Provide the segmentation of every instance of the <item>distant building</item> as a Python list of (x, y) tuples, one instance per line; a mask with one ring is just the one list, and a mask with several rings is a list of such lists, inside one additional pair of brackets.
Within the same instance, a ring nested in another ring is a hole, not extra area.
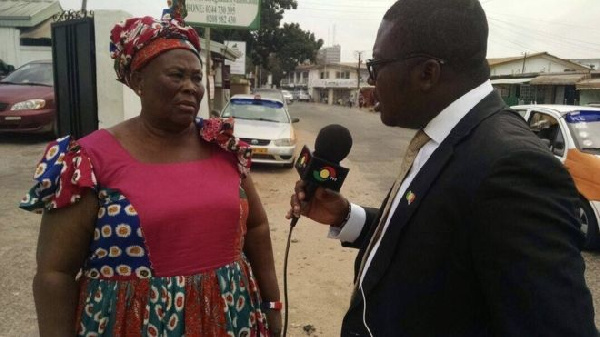
[(44, 59), (52, 59), (51, 44), (51, 31), (50, 26), (54, 15), (61, 13), (62, 9), (58, 0), (44, 0), (34, 1), (17, 0), (13, 1), (0, 1), (0, 42), (0, 57), (4, 62), (12, 65), (18, 67), (30, 61)]
[(318, 51), (317, 58), (317, 63), (319, 64), (323, 64), (340, 63), (341, 59), (341, 46), (339, 45), (335, 45), (331, 47), (322, 48)]
[(359, 78), (358, 63), (327, 63), (329, 64), (307, 65), (303, 65), (299, 66), (285, 78), (281, 80), (280, 87), (294, 91), (302, 90), (308, 92), (314, 102), (318, 102), (332, 104), (348, 104), (348, 102), (356, 103), (358, 90), (370, 86), (367, 82), (369, 75), (364, 62), (360, 65), (360, 80)]

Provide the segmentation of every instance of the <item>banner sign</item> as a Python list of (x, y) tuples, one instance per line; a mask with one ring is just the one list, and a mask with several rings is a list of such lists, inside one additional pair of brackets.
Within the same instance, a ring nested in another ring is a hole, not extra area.
[(261, 0), (176, 0), (170, 2), (171, 8), (179, 4), (185, 6), (186, 15), (185, 20), (188, 24), (205, 26), (217, 28), (243, 29), (256, 30), (260, 29), (260, 12)]
[(227, 49), (238, 51), (240, 52), (241, 56), (234, 61), (226, 59), (224, 64), (231, 66), (231, 74), (242, 75), (246, 74), (246, 41), (229, 41), (225, 40), (224, 43)]

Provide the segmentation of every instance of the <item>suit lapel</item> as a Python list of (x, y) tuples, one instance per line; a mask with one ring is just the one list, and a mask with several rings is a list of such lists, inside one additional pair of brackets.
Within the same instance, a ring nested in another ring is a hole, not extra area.
[[(483, 121), (507, 106), (497, 94), (493, 92), (485, 98), (463, 118), (434, 152), (418, 173), (402, 196), (399, 204), (391, 218), (390, 224), (382, 238), (378, 249), (369, 267), (362, 283), (362, 289), (366, 295), (374, 288), (386, 271), (394, 257), (394, 253), (401, 239), (401, 235), (405, 227), (410, 224), (410, 220), (418, 211), (422, 200), (426, 197), (430, 187), (436, 180), (440, 173), (452, 156), (457, 145), (471, 133), (473, 129)], [(351, 307), (359, 302), (358, 296), (354, 296)], [(365, 254), (362, 247), (359, 257)], [(379, 221), (378, 217), (375, 221)]]

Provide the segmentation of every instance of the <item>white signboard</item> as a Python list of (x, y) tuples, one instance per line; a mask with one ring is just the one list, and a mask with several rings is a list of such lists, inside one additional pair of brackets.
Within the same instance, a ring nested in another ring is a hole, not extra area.
[(237, 59), (235, 61), (225, 60), (225, 64), (230, 66), (230, 74), (245, 75), (246, 65), (246, 41), (223, 41), (227, 49), (236, 50), (240, 52), (241, 56)]
[(219, 28), (245, 29), (256, 30), (260, 28), (260, 10), (261, 0), (185, 0), (185, 5), (187, 12), (186, 22), (193, 24), (194, 23), (201, 25)]

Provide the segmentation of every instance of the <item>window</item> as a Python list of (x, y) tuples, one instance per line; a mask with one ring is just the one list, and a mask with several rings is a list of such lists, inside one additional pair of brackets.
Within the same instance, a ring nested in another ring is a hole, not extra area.
[(529, 120), (530, 129), (542, 140), (556, 156), (563, 157), (565, 153), (565, 139), (561, 132), (558, 120), (545, 113), (536, 111), (532, 111)]
[(329, 72), (327, 71), (323, 71), (325, 72), (321, 72), (320, 75), (320, 79), (329, 79)]
[(350, 77), (350, 72), (348, 71), (342, 72), (338, 71), (337, 73), (336, 71), (336, 79), (349, 79)]

